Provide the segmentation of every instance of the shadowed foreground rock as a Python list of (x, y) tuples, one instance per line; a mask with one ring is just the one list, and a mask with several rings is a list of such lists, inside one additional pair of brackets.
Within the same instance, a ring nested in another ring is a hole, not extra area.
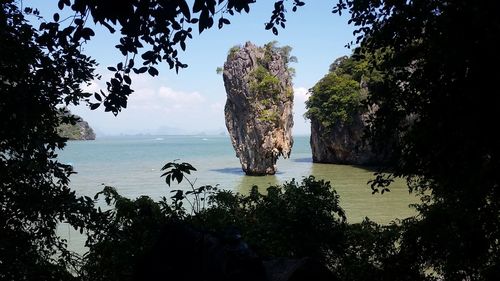
[(240, 160), (243, 171), (248, 175), (257, 175), (276, 174), (276, 162), (279, 156), (289, 157), (293, 143), (291, 132), (293, 121), (292, 109), (293, 105), (293, 92), (290, 74), (285, 59), (277, 52), (275, 47), (270, 44), (260, 48), (247, 41), (243, 48), (235, 47), (231, 49), (224, 67), (223, 77), (227, 95), (227, 101), (225, 107), (225, 117), (226, 123), (236, 155)]
[(349, 165), (375, 165), (384, 162), (384, 155), (374, 153), (371, 147), (363, 138), (366, 114), (355, 113), (351, 117), (352, 121), (348, 124), (339, 122), (329, 130), (323, 127), (319, 121), (311, 117), (311, 134), (310, 141), (312, 152), (313, 162), (318, 163), (351, 164)]

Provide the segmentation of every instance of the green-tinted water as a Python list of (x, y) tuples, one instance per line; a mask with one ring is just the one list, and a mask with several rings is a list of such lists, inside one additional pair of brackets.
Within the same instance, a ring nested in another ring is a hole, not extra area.
[[(67, 148), (60, 153), (60, 160), (65, 163), (70, 163), (79, 174), (71, 176), (71, 187), (80, 194), (92, 196), (103, 189), (103, 184), (116, 187), (120, 194), (132, 198), (145, 194), (155, 199), (169, 195), (172, 189), (188, 188), (187, 183), (168, 187), (161, 176), (160, 168), (166, 163), (175, 159), (190, 163), (198, 169), (192, 176), (192, 180), (196, 179), (196, 185), (218, 184), (223, 188), (246, 194), (253, 185), (258, 185), (262, 192), (270, 185), (276, 185), (292, 179), (300, 180), (304, 176), (313, 175), (321, 179), (328, 180), (339, 193), (341, 205), (347, 213), (348, 221), (352, 223), (359, 222), (366, 216), (379, 223), (387, 223), (397, 218), (404, 218), (414, 214), (408, 205), (417, 201), (409, 192), (403, 181), (394, 182), (389, 193), (372, 195), (367, 181), (373, 177), (373, 171), (358, 167), (345, 165), (317, 164), (312, 163), (308, 137), (295, 137), (293, 150), (290, 159), (278, 159), (278, 173), (272, 176), (256, 177), (245, 176), (227, 136), (142, 136), (99, 139), (95, 141), (70, 141)], [(84, 237), (66, 225), (61, 225), (58, 232), (69, 241), (70, 248), (80, 253), (84, 252)]]
[(257, 185), (263, 190), (270, 185), (276, 185), (294, 178), (298, 180), (305, 176), (311, 175), (330, 181), (341, 197), (341, 206), (346, 210), (349, 222), (358, 222), (367, 216), (376, 222), (387, 223), (394, 219), (408, 217), (414, 212), (407, 206), (416, 201), (415, 197), (408, 194), (408, 190), (404, 182), (398, 181), (391, 186), (391, 193), (372, 195), (367, 181), (373, 177), (373, 171), (358, 167), (344, 165), (312, 164), (308, 137), (295, 137), (291, 158), (278, 160), (278, 173), (273, 176), (255, 177), (245, 176), (227, 136), (143, 136), (99, 139), (95, 141), (78, 141), (70, 142), (65, 150), (60, 153), (60, 161), (72, 164), (78, 173), (72, 177), (71, 187), (81, 194), (92, 196), (103, 188), (103, 184), (116, 187), (121, 194), (132, 198), (142, 195), (148, 195), (156, 199), (168, 195), (173, 188), (187, 188), (186, 183), (176, 186), (168, 187), (160, 176), (160, 169), (164, 163), (177, 159), (183, 162), (189, 162), (199, 170), (191, 177), (196, 180), (197, 185), (218, 184), (223, 188), (243, 193), (247, 193), (251, 186)]

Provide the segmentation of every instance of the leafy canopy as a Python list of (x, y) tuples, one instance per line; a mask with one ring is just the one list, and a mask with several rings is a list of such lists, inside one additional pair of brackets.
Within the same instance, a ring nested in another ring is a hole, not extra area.
[(363, 86), (368, 79), (367, 62), (357, 58), (344, 56), (335, 60), (330, 67), (330, 72), (324, 77), (312, 88), (308, 91), (312, 94), (306, 102), (306, 109), (305, 118), (318, 120), (325, 129), (330, 130), (336, 125), (350, 123), (354, 114), (359, 114), (363, 100), (366, 98), (366, 86)]
[(371, 67), (380, 70), (385, 78), (371, 86), (368, 102), (379, 107), (371, 122), (370, 137), (378, 144), (393, 142), (394, 175), (406, 178), (412, 190), (422, 191), (423, 202), (418, 206), (419, 218), (409, 222), (402, 245), (410, 250), (421, 266), (425, 265), (442, 278), (450, 280), (490, 280), (498, 275), (500, 250), (498, 240), (500, 236), (499, 193), (500, 177), (497, 171), (500, 166), (500, 154), (494, 133), (499, 121), (497, 107), (500, 98), (490, 84), (500, 75), (500, 70), (491, 66), (500, 63), (500, 56), (492, 43), (500, 39), (500, 19), (496, 14), (500, 6), (498, 1), (366, 1), (340, 0), (334, 12), (348, 11), (351, 17), (350, 22), (357, 26), (357, 40), (364, 52), (372, 54), (381, 49), (388, 49), (381, 61), (370, 61)]
[[(268, 260), (278, 257), (299, 258), (308, 257), (318, 261), (330, 268), (342, 280), (382, 280), (404, 278), (411, 280), (422, 280), (422, 275), (412, 267), (412, 259), (407, 259), (401, 254), (398, 246), (400, 229), (399, 225), (381, 226), (367, 220), (360, 224), (347, 225), (345, 212), (339, 205), (339, 196), (329, 183), (310, 176), (299, 182), (294, 180), (279, 186), (270, 186), (263, 195), (255, 185), (248, 195), (244, 195), (210, 186), (193, 186), (196, 181), (189, 178), (196, 169), (189, 164), (172, 162), (164, 166), (165, 176), (172, 175), (169, 186), (175, 182), (188, 181), (191, 187), (189, 191), (173, 190), (170, 199), (162, 198), (158, 203), (145, 196), (132, 200), (122, 197), (110, 186), (99, 194), (114, 208), (105, 211), (101, 221), (96, 224), (90, 237), (91, 249), (85, 260), (83, 271), (85, 280), (139, 280), (146, 276), (136, 276), (137, 270), (146, 264), (147, 276), (166, 276), (188, 280), (199, 280), (196, 278), (210, 278), (215, 271), (220, 280), (224, 274), (229, 274), (228, 280), (242, 280), (232, 275), (231, 270), (235, 263), (250, 251), (255, 256)], [(261, 260), (255, 259), (244, 261), (247, 275), (250, 265)], [(177, 234), (179, 226), (188, 231), (182, 231), (182, 236)], [(224, 270), (218, 270), (219, 263), (224, 264)], [(192, 206), (202, 206), (193, 212)], [(182, 202), (191, 202), (187, 208)], [(236, 251), (237, 255), (232, 256), (230, 251)], [(206, 263), (213, 265), (207, 269)], [(204, 244), (198, 241), (209, 241)]]
[(61, 163), (57, 159), (57, 152), (65, 146), (66, 139), (58, 136), (57, 127), (61, 124), (69, 124), (76, 121), (61, 105), (75, 105), (88, 96), (79, 88), (93, 77), (95, 62), (88, 57), (80, 53), (79, 45), (61, 38), (48, 38), (48, 34), (35, 29), (26, 21), (24, 15), (15, 4), (4, 1), (0, 5), (0, 219), (0, 279), (5, 280), (43, 279), (47, 280), (72, 279), (68, 271), (75, 267), (78, 261), (66, 248), (66, 241), (56, 235), (56, 227), (59, 222), (65, 221), (82, 232), (94, 212), (93, 203), (90, 198), (77, 196), (68, 186), (70, 174), (74, 173), (71, 166)]
[[(56, 2), (60, 10), (70, 10), (71, 17), (63, 18), (57, 12), (50, 18), (42, 18), (36, 9), (23, 6), (22, 1), (7, 0), (0, 3), (0, 146), (0, 268), (0, 279), (13, 280), (35, 279), (58, 280), (72, 279), (68, 270), (76, 270), (78, 259), (66, 249), (66, 242), (55, 234), (58, 222), (66, 222), (81, 231), (93, 223), (95, 212), (91, 198), (77, 196), (68, 186), (70, 174), (74, 173), (71, 166), (57, 162), (57, 150), (64, 148), (66, 140), (57, 134), (57, 128), (61, 125), (73, 123), (77, 120), (60, 106), (76, 105), (85, 101), (93, 110), (103, 105), (104, 109), (116, 115), (127, 106), (128, 96), (133, 93), (130, 72), (159, 75), (155, 65), (166, 61), (169, 66), (177, 70), (187, 66), (178, 60), (178, 52), (185, 49), (187, 39), (192, 37), (193, 28), (198, 27), (199, 33), (212, 26), (217, 16), (219, 29), (229, 23), (228, 16), (235, 13), (248, 12), (252, 1), (231, 0), (225, 1), (193, 1), (191, 9), (186, 1), (144, 1), (134, 0), (120, 1), (62, 0)], [(122, 36), (116, 46), (124, 60), (108, 68), (114, 75), (107, 83), (105, 89), (95, 93), (88, 93), (82, 90), (83, 86), (100, 77), (94, 70), (96, 62), (81, 52), (83, 44), (94, 37), (94, 31), (89, 27), (91, 22), (105, 26), (111, 34), (119, 30)], [(285, 26), (284, 6), (282, 1), (276, 5), (268, 27), (276, 34), (275, 24)], [(39, 19), (41, 24), (36, 28), (24, 19), (27, 14)], [(302, 2), (294, 1), (293, 6), (301, 6)]]
[[(106, 84), (106, 91), (95, 92), (93, 101), (87, 100), (91, 109), (96, 109), (102, 105), (106, 110), (118, 115), (122, 108), (126, 108), (129, 95), (133, 93), (131, 86), (132, 80), (130, 75), (132, 71), (137, 74), (146, 73), (152, 76), (160, 75), (156, 65), (163, 62), (167, 63), (171, 69), (178, 71), (188, 66), (179, 59), (179, 52), (186, 49), (188, 40), (192, 38), (195, 28), (200, 33), (214, 26), (215, 20), (219, 29), (230, 23), (229, 18), (237, 13), (250, 12), (250, 6), (256, 0), (196, 0), (190, 3), (185, 0), (164, 1), (156, 0), (149, 1), (133, 0), (121, 1), (119, 4), (113, 1), (72, 0), (58, 0), (58, 6), (60, 10), (69, 10), (73, 15), (62, 20), (59, 13), (55, 13), (51, 21), (41, 22), (39, 30), (44, 33), (45, 40), (55, 46), (59, 43), (55, 39), (70, 42), (79, 46), (96, 35), (89, 25), (89, 20), (106, 27), (111, 34), (119, 30), (121, 37), (115, 46), (123, 56), (123, 60), (107, 69), (115, 74)], [(278, 34), (277, 27), (284, 28), (286, 22), (285, 13), (286, 9), (284, 1), (276, 1), (270, 20), (265, 24), (265, 28), (271, 30), (274, 34)], [(305, 3), (301, 1), (295, 0), (290, 4), (294, 12)], [(100, 79), (99, 75), (95, 75), (91, 78)]]

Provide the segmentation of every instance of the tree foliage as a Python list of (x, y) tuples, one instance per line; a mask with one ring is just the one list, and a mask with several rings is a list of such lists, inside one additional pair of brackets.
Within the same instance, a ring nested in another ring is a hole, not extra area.
[(361, 104), (361, 100), (359, 83), (345, 76), (338, 76), (332, 72), (320, 80), (311, 90), (311, 95), (306, 104), (308, 110), (305, 115), (309, 119), (314, 118), (321, 122), (322, 126), (330, 130), (335, 124), (348, 124), (352, 115), (358, 113)]
[(367, 94), (366, 85), (369, 79), (366, 60), (362, 60), (354, 57), (343, 56), (335, 60), (330, 67), (330, 72), (326, 75), (312, 88), (308, 91), (312, 94), (306, 102), (306, 109), (305, 118), (318, 120), (324, 128), (329, 129), (338, 124), (349, 124), (353, 115), (358, 114), (362, 111), (362, 104)]
[(291, 181), (281, 186), (272, 186), (267, 189), (267, 194), (261, 194), (255, 185), (248, 196), (238, 195), (228, 191), (222, 191), (214, 194), (211, 198), (211, 206), (201, 213), (202, 221), (207, 225), (208, 229), (219, 232), (230, 226), (234, 226), (242, 232), (246, 241), (263, 257), (301, 257), (308, 256), (320, 259), (324, 262), (330, 259), (331, 251), (330, 247), (340, 246), (346, 218), (343, 210), (339, 205), (339, 197), (327, 181), (317, 180), (313, 176), (302, 179), (302, 182)]
[[(84, 280), (140, 280), (167, 276), (187, 280), (196, 280), (203, 278), (210, 280), (260, 280), (255, 271), (261, 270), (262, 261), (279, 257), (298, 258), (308, 257), (321, 262), (329, 268), (342, 280), (402, 280), (421, 280), (424, 275), (409, 256), (402, 255), (398, 244), (400, 240), (400, 226), (393, 224), (389, 226), (381, 226), (367, 220), (360, 224), (347, 224), (345, 212), (339, 205), (339, 196), (329, 183), (310, 176), (299, 182), (293, 180), (280, 186), (270, 186), (263, 195), (255, 185), (247, 196), (209, 186), (196, 187), (189, 177), (194, 168), (190, 164), (173, 162), (165, 165), (166, 176), (175, 174), (168, 183), (186, 181), (190, 182), (191, 190), (172, 190), (172, 196), (156, 202), (145, 196), (132, 200), (122, 197), (112, 187), (107, 187), (100, 194), (112, 208), (102, 213), (101, 220), (96, 222), (89, 237), (90, 253), (86, 256), (82, 276)], [(193, 206), (204, 206), (193, 211)]]
[[(78, 197), (68, 186), (70, 174), (74, 173), (71, 166), (57, 162), (57, 151), (65, 146), (65, 139), (57, 135), (57, 126), (76, 122), (75, 117), (67, 114), (60, 106), (75, 105), (85, 101), (93, 110), (103, 105), (105, 110), (116, 114), (127, 105), (128, 96), (132, 93), (130, 72), (158, 75), (155, 64), (164, 61), (177, 70), (186, 66), (178, 60), (178, 52), (185, 49), (187, 38), (191, 38), (193, 27), (197, 26), (199, 32), (212, 27), (215, 17), (219, 17), (219, 28), (228, 23), (227, 15), (249, 11), (249, 5), (254, 1), (194, 1), (191, 9), (185, 1), (121, 1), (61, 0), (56, 2), (60, 10), (70, 10), (71, 16), (63, 19), (58, 12), (50, 18), (42, 18), (37, 10), (31, 7), (23, 7), (23, 2), (9, 0), (1, 2), (0, 21), (0, 160), (0, 278), (8, 280), (42, 279), (51, 280), (64, 280), (71, 279), (70, 269), (77, 267), (78, 259), (66, 249), (66, 242), (55, 234), (59, 222), (68, 222), (80, 231), (85, 227), (90, 227), (95, 213), (92, 200), (86, 197)], [(122, 35), (116, 47), (124, 56), (123, 61), (107, 68), (115, 74), (107, 83), (106, 89), (93, 93), (85, 93), (81, 88), (101, 75), (94, 73), (96, 62), (81, 52), (83, 44), (94, 36), (94, 32), (90, 26), (92, 21), (105, 27), (113, 34), (118, 29)], [(40, 20), (40, 25), (36, 28), (24, 19), (26, 15)], [(139, 62), (143, 65), (136, 68), (136, 55)], [(278, 15), (281, 24), (285, 19)]]
[(66, 241), (56, 235), (56, 225), (63, 220), (81, 231), (93, 212), (93, 204), (90, 198), (77, 196), (68, 186), (69, 175), (73, 173), (71, 166), (60, 163), (57, 159), (57, 151), (65, 146), (65, 139), (59, 136), (56, 129), (59, 124), (67, 124), (74, 121), (72, 116), (64, 114), (65, 109), (57, 109), (60, 104), (76, 104), (89, 95), (81, 91), (80, 86), (93, 76), (94, 61), (80, 53), (77, 45), (59, 38), (56, 46), (52, 40), (47, 40), (47, 35), (32, 28), (16, 5), (5, 1), (1, 3), (0, 18), (0, 216), (0, 280), (14, 280), (39, 279), (50, 280), (71, 279), (68, 270), (75, 266), (77, 261), (66, 248)]
[[(163, 1), (156, 0), (150, 1), (131, 0), (123, 1), (118, 4), (112, 1), (70, 0), (58, 0), (58, 6), (60, 10), (69, 10), (73, 15), (62, 20), (59, 13), (55, 13), (50, 21), (42, 22), (39, 29), (47, 41), (57, 47), (56, 39), (78, 45), (92, 39), (95, 34), (90, 26), (90, 22), (104, 26), (110, 33), (114, 33), (119, 29), (121, 37), (115, 46), (123, 56), (123, 60), (107, 69), (115, 74), (107, 83), (106, 91), (94, 92), (94, 101), (88, 101), (92, 110), (104, 105), (105, 110), (117, 114), (126, 107), (129, 95), (133, 93), (131, 86), (131, 72), (138, 74), (147, 73), (152, 76), (160, 75), (157, 67), (159, 63), (166, 62), (170, 68), (177, 71), (188, 66), (181, 62), (179, 53), (186, 49), (188, 40), (192, 38), (195, 28), (200, 33), (207, 29), (212, 28), (216, 22), (219, 29), (230, 23), (229, 18), (237, 13), (250, 12), (250, 6), (256, 0), (196, 0), (190, 3), (185, 0)], [(276, 1), (270, 20), (265, 27), (278, 35), (277, 27), (285, 28), (285, 1)], [(294, 12), (298, 6), (304, 5), (302, 1), (294, 0), (292, 4)], [(96, 75), (92, 78), (97, 79), (101, 77)], [(13, 0), (6, 1), (12, 4)]]
[(351, 16), (351, 22), (358, 27), (355, 33), (363, 51), (372, 53), (380, 49), (391, 49), (380, 62), (371, 61), (371, 65), (384, 73), (384, 79), (370, 88), (369, 103), (376, 103), (380, 107), (372, 121), (371, 138), (380, 144), (394, 139), (394, 174), (408, 179), (412, 189), (424, 193), (423, 202), (418, 206), (419, 218), (408, 224), (404, 245), (412, 248), (413, 253), (423, 266), (427, 266), (439, 275), (449, 280), (489, 280), (498, 274), (500, 250), (498, 243), (500, 236), (499, 179), (500, 156), (493, 128), (498, 127), (498, 117), (496, 107), (500, 99), (490, 84), (499, 76), (499, 69), (488, 67), (499, 63), (500, 57), (491, 43), (500, 39), (500, 24), (495, 12), (499, 7), (498, 1), (340, 1), (334, 11), (339, 13), (347, 10)]

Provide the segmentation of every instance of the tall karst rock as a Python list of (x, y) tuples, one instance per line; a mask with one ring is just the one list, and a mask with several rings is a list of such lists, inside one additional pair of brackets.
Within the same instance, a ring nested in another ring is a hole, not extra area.
[(371, 146), (363, 140), (364, 129), (366, 125), (366, 121), (368, 114), (358, 111), (350, 115), (348, 122), (337, 121), (333, 127), (326, 127), (316, 118), (311, 118), (311, 133), (310, 142), (312, 153), (313, 162), (318, 163), (349, 164), (352, 165), (375, 165), (381, 162), (380, 157), (372, 151)]
[(291, 48), (287, 47), (281, 48), (275, 47), (275, 43), (268, 44), (263, 47), (258, 47), (247, 41), (244, 47), (234, 47), (230, 50), (227, 60), (224, 65), (223, 74), (224, 83), (227, 95), (227, 101), (225, 107), (225, 120), (236, 155), (240, 160), (244, 172), (248, 175), (257, 175), (276, 174), (276, 162), (279, 156), (289, 157), (293, 143), (291, 132), (293, 125), (293, 99), (292, 76), (288, 67), (288, 62), (293, 61), (289, 55)]
[(311, 96), (306, 103), (307, 111), (305, 116), (311, 120), (311, 136), (310, 140), (313, 162), (322, 163), (365, 165), (378, 165), (386, 160), (383, 152), (375, 152), (363, 137), (368, 118), (376, 109), (375, 105), (368, 108), (363, 102), (368, 94), (367, 84), (382, 78), (380, 73), (368, 70), (366, 61), (345, 56), (338, 59), (331, 65), (329, 73), (324, 77), (310, 90)]

